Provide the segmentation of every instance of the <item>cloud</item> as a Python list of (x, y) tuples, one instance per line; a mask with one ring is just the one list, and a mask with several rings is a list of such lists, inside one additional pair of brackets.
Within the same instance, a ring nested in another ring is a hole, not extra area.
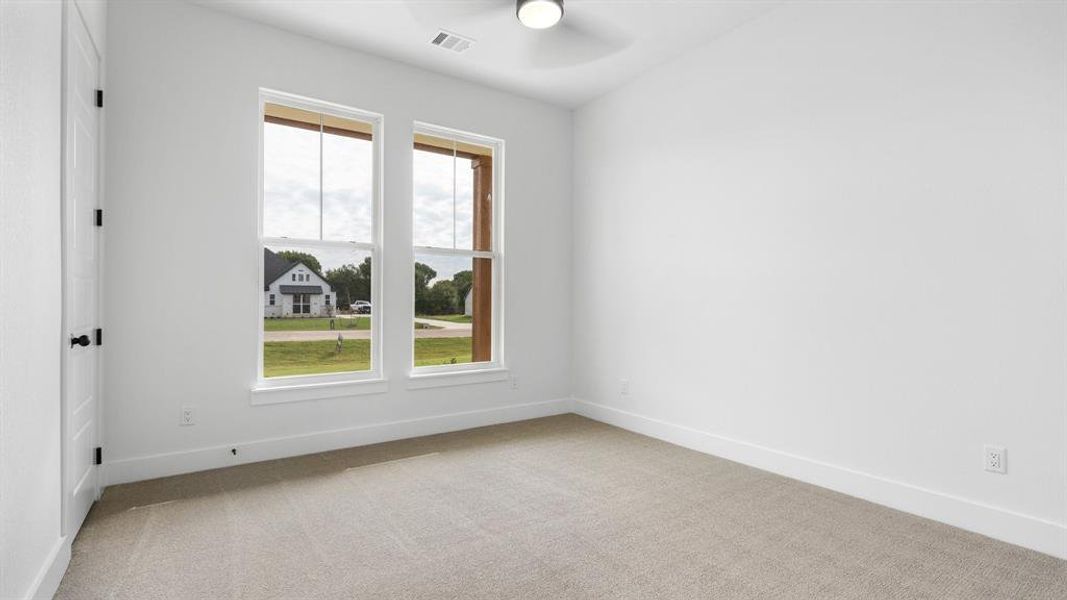
[[(320, 190), (320, 134), (315, 131), (268, 123), (264, 127), (264, 236), (293, 239), (292, 245), (271, 246), (272, 250), (301, 250), (315, 255), (326, 271), (347, 264), (359, 264), (369, 253), (342, 248), (303, 248), (297, 240), (319, 240), (320, 236), (329, 241), (372, 242), (373, 147), (370, 141), (328, 134), (322, 136), (321, 195)], [(473, 248), (473, 175), (469, 159), (416, 150), (413, 155), (414, 181), (414, 245), (468, 250)], [(471, 257), (416, 255), (416, 261), (429, 265), (438, 272), (438, 280), (451, 278), (456, 272), (471, 269)]]
[(371, 141), (326, 134), (323, 139), (323, 226), (325, 239), (339, 241), (372, 242), (373, 148)]
[(470, 160), (430, 152), (415, 150), (413, 163), (414, 179), (414, 245), (456, 249), (472, 249), (473, 217), (473, 177)]
[(430, 282), (430, 285), (437, 281), (452, 279), (455, 273), (466, 270), (472, 270), (472, 258), (463, 256), (436, 255), (426, 254), (416, 254), (415, 258), (415, 262), (426, 264), (437, 272), (437, 276)]
[(309, 247), (296, 244), (267, 245), (272, 252), (278, 252), (290, 250), (307, 253), (318, 259), (324, 272), (335, 269), (347, 264), (358, 265), (370, 256), (370, 252), (364, 250), (340, 247)]
[(264, 128), (264, 236), (318, 240), (321, 233), (326, 240), (372, 242), (373, 155), (371, 141), (326, 134), (322, 140), (322, 193), (320, 197), (319, 146), (319, 132), (268, 123)]

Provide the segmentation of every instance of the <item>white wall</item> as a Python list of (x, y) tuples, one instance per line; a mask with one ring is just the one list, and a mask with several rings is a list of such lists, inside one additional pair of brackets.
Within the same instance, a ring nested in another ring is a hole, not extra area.
[[(575, 115), (574, 260), (574, 389), (582, 412), (1067, 557), (1065, 540), (1065, 276), (1065, 4), (799, 3), (778, 9), (580, 109)], [(982, 472), (982, 446), (989, 443), (1008, 447), (1008, 475)], [(630, 394), (620, 394), (620, 379), (630, 379)]]
[(60, 257), (60, 113), (62, 5), (58, 2), (0, 2), (0, 598), (22, 598), (48, 586), (46, 571), (62, 548), (60, 504), (60, 354), (61, 268)]
[[(437, 421), (452, 426), (537, 412), (537, 408), (507, 408), (569, 396), (571, 114), (567, 111), (244, 21), (200, 7), (174, 2), (121, 2), (109, 9), (107, 200), (105, 288), (105, 463), (111, 482), (230, 462), (229, 445), (339, 430), (347, 432), (243, 447), (238, 460), (317, 448), (323, 439), (349, 446), (362, 440), (358, 427), (471, 411), (484, 416)], [(250, 406), (249, 390), (255, 379), (262, 251), (257, 245), (258, 88), (262, 86), (384, 113), (385, 371), (390, 380), (389, 393), (267, 406)], [(404, 379), (410, 358), (412, 304), (411, 201), (411, 121), (425, 121), (507, 140), (506, 215), (506, 360), (522, 384), (514, 391), (508, 382), (408, 391)], [(193, 279), (207, 263), (213, 278), (186, 295), (175, 293), (175, 282)], [(197, 406), (197, 425), (178, 427), (181, 404)]]

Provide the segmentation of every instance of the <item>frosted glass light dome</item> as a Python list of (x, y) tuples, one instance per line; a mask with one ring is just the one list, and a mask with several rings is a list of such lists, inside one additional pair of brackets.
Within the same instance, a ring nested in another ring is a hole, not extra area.
[(527, 27), (534, 29), (545, 29), (553, 26), (561, 20), (563, 13), (562, 0), (518, 0), (517, 7), (517, 16), (520, 22)]

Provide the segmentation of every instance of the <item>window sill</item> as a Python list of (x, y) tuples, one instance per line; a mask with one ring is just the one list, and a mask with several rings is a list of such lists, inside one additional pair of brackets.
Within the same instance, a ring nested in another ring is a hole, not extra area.
[(325, 382), (319, 382), (293, 383), (288, 385), (268, 384), (260, 382), (250, 392), (252, 405), (264, 405), (324, 399), (351, 396), (383, 393), (388, 391), (388, 383), (384, 378), (373, 379)]
[(483, 369), (420, 373), (410, 374), (407, 379), (407, 389), (419, 389), (493, 382), (507, 380), (510, 374), (508, 369), (503, 367), (492, 367)]

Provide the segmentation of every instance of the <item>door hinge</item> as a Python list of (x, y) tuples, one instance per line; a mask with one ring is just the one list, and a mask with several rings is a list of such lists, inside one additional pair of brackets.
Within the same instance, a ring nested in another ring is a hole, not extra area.
[(96, 227), (102, 227), (103, 223), (103, 209), (95, 209), (94, 215), (95, 223)]
[(104, 93), (102, 89), (96, 89), (96, 107), (103, 107), (103, 101)]
[(102, 329), (98, 327), (95, 331), (95, 344), (98, 346), (102, 345)]
[(102, 447), (96, 447), (95, 452), (94, 465), (102, 465)]

